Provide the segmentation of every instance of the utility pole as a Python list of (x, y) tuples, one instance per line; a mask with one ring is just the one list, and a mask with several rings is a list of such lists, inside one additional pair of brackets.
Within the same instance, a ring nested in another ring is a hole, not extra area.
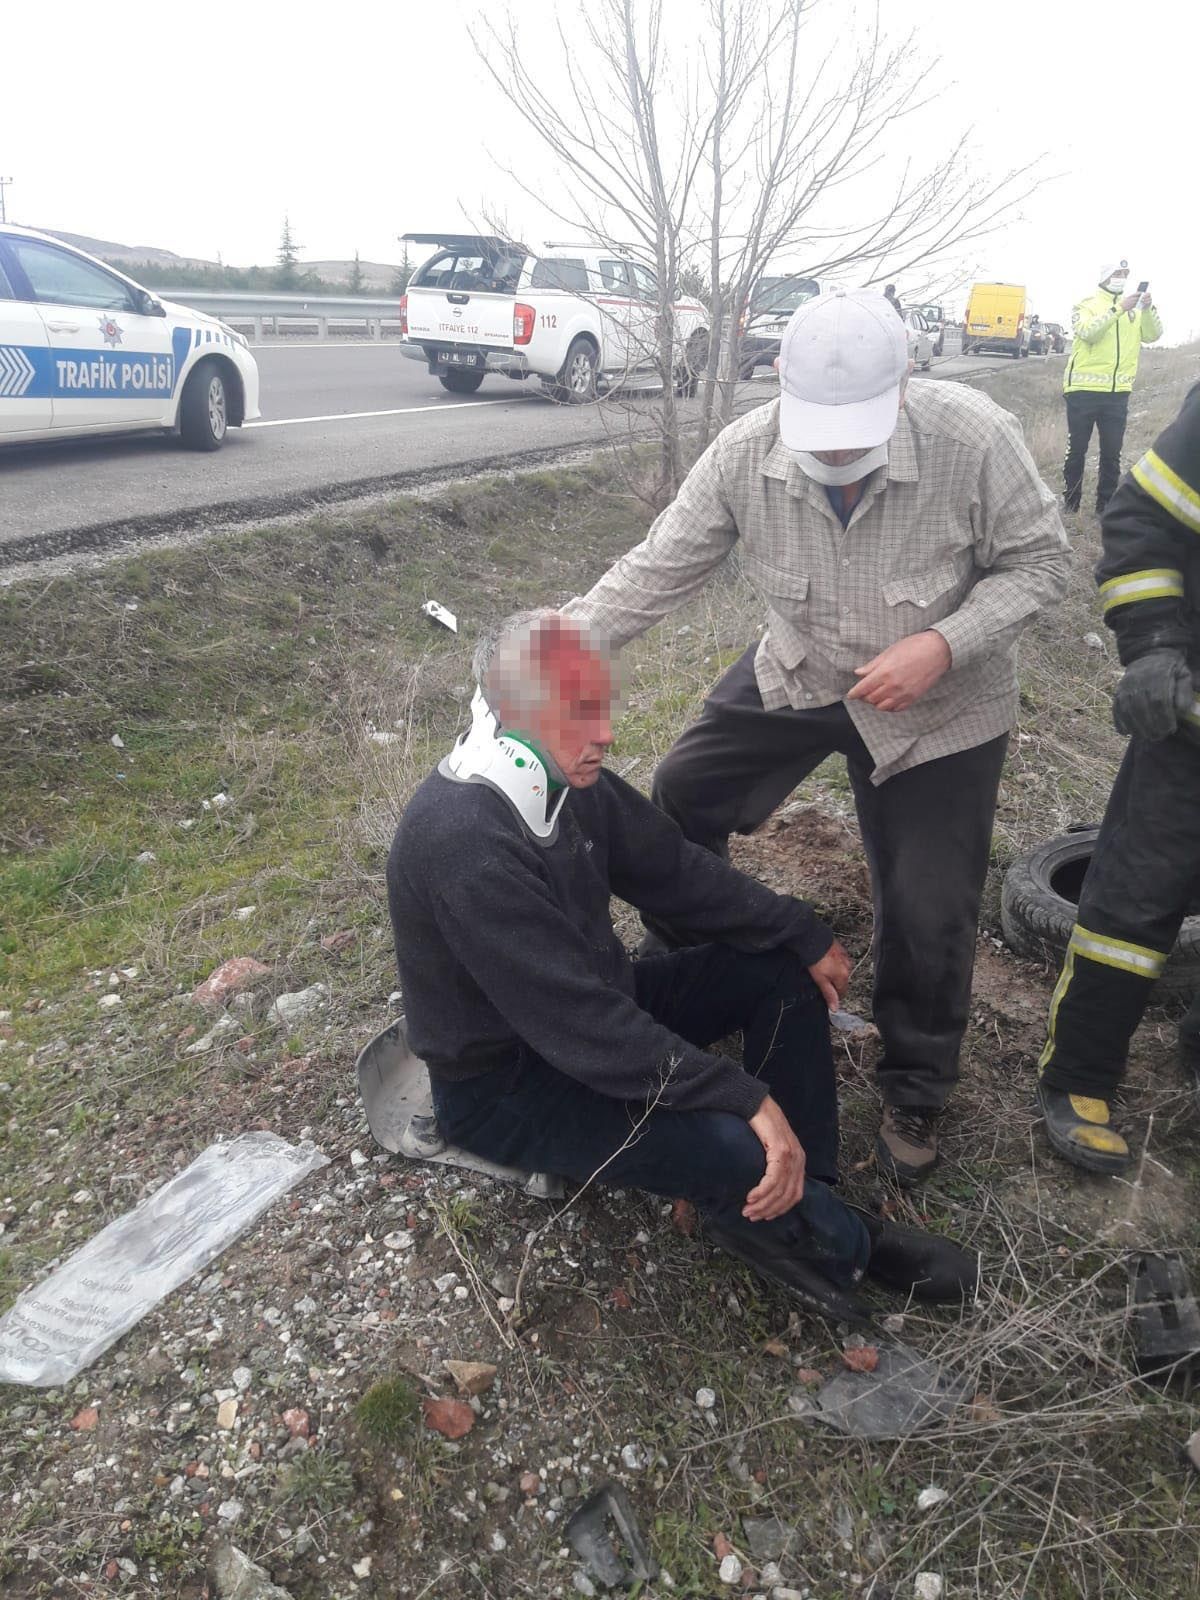
[(5, 191), (7, 187), (12, 184), (14, 180), (10, 177), (0, 177), (0, 223), (6, 222), (6, 200)]

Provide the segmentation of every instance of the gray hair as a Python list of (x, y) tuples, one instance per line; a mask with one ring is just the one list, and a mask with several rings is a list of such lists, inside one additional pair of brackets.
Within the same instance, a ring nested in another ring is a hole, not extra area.
[(484, 631), (477, 642), (472, 661), (473, 675), (488, 705), (503, 726), (543, 706), (549, 697), (546, 686), (532, 665), (527, 645), (541, 625), (550, 621), (565, 620), (598, 655), (609, 656), (607, 642), (582, 619), (561, 619), (561, 613), (554, 608), (541, 607), (515, 612)]

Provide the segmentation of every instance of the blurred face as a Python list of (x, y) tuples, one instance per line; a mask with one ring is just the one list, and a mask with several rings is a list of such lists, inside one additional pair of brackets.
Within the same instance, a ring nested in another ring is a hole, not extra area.
[(532, 739), (555, 761), (571, 788), (586, 788), (597, 782), (605, 756), (613, 741), (612, 721), (614, 689), (610, 664), (595, 655), (580, 655), (577, 659), (549, 666), (546, 673), (549, 700), (530, 716)]

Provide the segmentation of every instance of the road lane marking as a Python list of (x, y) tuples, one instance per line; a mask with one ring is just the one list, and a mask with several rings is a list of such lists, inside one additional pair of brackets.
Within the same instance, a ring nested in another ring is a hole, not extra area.
[(243, 425), (243, 430), (324, 422), (360, 419), (418, 413), (447, 412), (481, 406), (493, 406), (497, 403), (494, 399), (471, 402), (448, 402), (429, 405), (352, 413), (343, 413), (284, 419), (266, 419), (249, 422)]

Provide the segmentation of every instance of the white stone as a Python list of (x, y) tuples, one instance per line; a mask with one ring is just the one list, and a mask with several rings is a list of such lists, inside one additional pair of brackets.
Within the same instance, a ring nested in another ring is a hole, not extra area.
[(439, 1294), (445, 1294), (458, 1284), (458, 1274), (453, 1272), (448, 1272), (437, 1277), (432, 1281)]
[(950, 1497), (947, 1490), (934, 1484), (921, 1490), (916, 1498), (916, 1503), (918, 1511), (926, 1511), (942, 1503)]
[(736, 1555), (731, 1553), (722, 1559), (719, 1569), (719, 1577), (721, 1582), (727, 1585), (734, 1585), (740, 1582), (744, 1570), (741, 1561)]
[(220, 792), (212, 797), (211, 802), (212, 808), (218, 811), (226, 808), (232, 803), (229, 795), (223, 792)]
[(361, 1150), (355, 1149), (351, 1154), (350, 1159), (352, 1166), (356, 1168), (360, 1168), (368, 1164), (368, 1158)]
[(944, 1589), (944, 1581), (940, 1575), (930, 1572), (921, 1572), (914, 1578), (914, 1595), (917, 1600), (942, 1600)]
[(246, 921), (256, 913), (257, 909), (257, 905), (247, 905), (236, 909), (233, 913), (234, 919), (240, 922)]
[(631, 1471), (641, 1471), (648, 1465), (649, 1459), (648, 1454), (644, 1448), (637, 1444), (631, 1442), (623, 1447), (621, 1451), (621, 1459), (624, 1466)]
[(125, 749), (125, 744), (119, 734), (115, 734), (111, 736), (110, 742), (113, 748), (120, 750)]
[(703, 1410), (712, 1410), (716, 1403), (716, 1394), (710, 1387), (700, 1387), (695, 1394), (695, 1405)]
[(250, 1367), (240, 1366), (233, 1370), (231, 1378), (237, 1392), (242, 1393), (249, 1387), (252, 1380), (252, 1373)]
[(135, 864), (142, 866), (153, 864), (158, 860), (154, 852), (147, 850), (138, 854), (135, 858)]
[(365, 1579), (369, 1577), (371, 1573), (372, 1563), (372, 1557), (369, 1554), (360, 1560), (352, 1564), (352, 1571), (355, 1577), (361, 1579)]
[(111, 1009), (122, 1004), (121, 994), (109, 991), (99, 997), (98, 1006), (102, 1009)]
[(244, 1508), (242, 1502), (236, 1499), (231, 1499), (221, 1503), (218, 1507), (218, 1517), (225, 1522), (232, 1523), (239, 1519)]
[(411, 1248), (414, 1242), (412, 1233), (406, 1230), (401, 1232), (393, 1232), (383, 1236), (382, 1245), (389, 1250), (405, 1250)]
[(497, 1530), (492, 1533), (489, 1542), (490, 1549), (494, 1552), (499, 1553), (503, 1551), (507, 1548), (507, 1541), (504, 1535)]
[(316, 983), (303, 990), (279, 995), (268, 1012), (268, 1019), (282, 1026), (289, 1026), (304, 1019), (326, 1004), (330, 991), (324, 983)]

